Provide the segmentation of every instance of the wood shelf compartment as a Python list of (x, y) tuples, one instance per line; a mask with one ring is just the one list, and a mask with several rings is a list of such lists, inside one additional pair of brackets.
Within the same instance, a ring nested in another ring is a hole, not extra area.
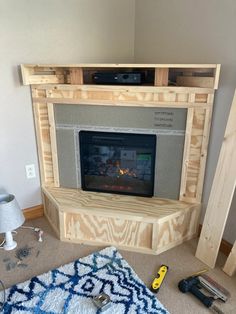
[(133, 72), (141, 72), (145, 78), (143, 82), (139, 85), (146, 86), (144, 85), (157, 86), (168, 86), (201, 87), (217, 89), (220, 65), (216, 64), (210, 65), (175, 65), (171, 64), (167, 65), (127, 64), (80, 64), (76, 65), (21, 65), (22, 75), (24, 85), (35, 84), (70, 84), (74, 85), (89, 84), (94, 84), (92, 77), (95, 72), (116, 72), (120, 73)]

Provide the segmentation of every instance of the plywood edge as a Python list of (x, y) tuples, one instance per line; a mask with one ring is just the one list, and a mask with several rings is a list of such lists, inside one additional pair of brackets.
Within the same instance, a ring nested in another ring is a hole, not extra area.
[(42, 187), (42, 191), (49, 199), (53, 204), (54, 202), (54, 205), (58, 208), (56, 209), (60, 210), (60, 203), (55, 199), (57, 198), (54, 198), (52, 194), (48, 191), (48, 187), (47, 187), (43, 185)]
[(58, 239), (60, 239), (60, 230), (58, 230), (51, 220), (49, 216), (48, 217), (47, 213), (45, 213), (45, 216), (48, 222), (52, 228), (54, 232), (55, 232)]
[(61, 240), (64, 242), (71, 243), (75, 243), (85, 245), (91, 245), (99, 247), (111, 246), (112, 245), (121, 250), (122, 250), (139, 253), (155, 255), (157, 253), (151, 249), (145, 248), (140, 248), (142, 247), (137, 248), (130, 246), (120, 245), (120, 244), (102, 241), (97, 241), (78, 239), (73, 239), (73, 240), (63, 237)]
[(118, 92), (116, 91), (127, 92), (138, 92), (136, 93), (143, 92), (166, 92), (173, 93), (171, 92), (180, 93), (193, 93), (191, 94), (197, 93), (214, 94), (214, 88), (199, 87), (165, 86), (137, 86), (125, 85), (127, 86), (121, 85), (101, 85), (87, 84), (81, 85), (75, 84), (77, 85), (61, 84), (39, 84), (37, 85), (33, 85), (32, 88), (49, 90), (53, 91), (62, 90), (62, 91), (66, 90), (71, 91), (88, 91), (92, 92), (101, 91), (113, 91)]
[[(79, 189), (69, 189), (44, 186), (43, 191), (52, 202), (56, 203), (59, 210), (66, 213), (77, 213), (96, 214), (106, 216), (119, 218), (120, 217), (127, 219), (138, 221), (149, 222), (153, 223), (167, 217), (167, 219), (171, 218), (183, 213), (200, 204), (192, 204), (176, 200), (163, 199), (155, 197), (151, 198), (138, 197), (132, 196), (83, 191)], [(140, 212), (138, 208), (143, 208)]]
[(184, 200), (185, 194), (186, 192), (187, 176), (189, 162), (189, 158), (191, 142), (191, 135), (193, 122), (193, 118), (194, 112), (193, 108), (189, 108), (187, 112), (186, 129), (185, 134), (185, 138), (183, 154), (182, 166), (181, 177), (181, 182), (180, 187), (179, 198), (180, 200)]
[(215, 77), (214, 88), (215, 90), (218, 89), (219, 81), (221, 66), (221, 64), (217, 64), (215, 71)]
[(79, 67), (80, 68), (95, 68), (93, 67), (102, 68), (111, 67), (120, 68), (118, 67), (127, 68), (134, 67), (141, 68), (145, 67), (146, 68), (150, 67), (151, 68), (159, 68), (157, 67), (164, 68), (218, 68), (216, 67), (220, 64), (149, 64), (129, 63), (82, 63), (78, 64), (23, 64), (21, 65), (25, 68), (44, 67), (66, 67), (71, 68), (69, 67), (75, 68)]
[(29, 208), (23, 209), (23, 213), (26, 220), (30, 220), (42, 217), (44, 216), (44, 208), (43, 204), (39, 204), (41, 205), (37, 205)]
[(182, 209), (178, 209), (180, 210), (168, 216), (162, 217), (158, 219), (158, 223), (166, 223), (164, 222), (171, 220), (169, 219), (174, 219), (182, 215), (187, 215), (189, 212), (196, 211), (198, 212), (198, 215), (200, 215), (201, 207), (202, 205), (199, 203), (191, 203), (193, 204), (188, 204), (188, 206)]
[(122, 101), (118, 101), (102, 100), (102, 104), (101, 105), (101, 100), (87, 99), (76, 98), (76, 95), (75, 98), (33, 98), (34, 103), (35, 102), (39, 101), (41, 103), (45, 103), (45, 104), (49, 103), (71, 105), (69, 104), (80, 105), (97, 106), (126, 107), (150, 108), (197, 108), (206, 109), (211, 107), (211, 105), (206, 103), (201, 103), (181, 102), (171, 102), (167, 101), (163, 102), (159, 101), (155, 101), (151, 102), (145, 101), (145, 103), (142, 101), (128, 101), (126, 100)]
[(56, 131), (55, 123), (54, 110), (54, 104), (52, 103), (47, 103), (48, 113), (49, 126), (50, 138), (51, 145), (52, 163), (54, 179), (54, 186), (59, 187), (60, 185), (59, 175), (58, 156), (57, 150)]
[(155, 254), (158, 255), (170, 249), (182, 244), (186, 241), (193, 239), (197, 237), (197, 232), (194, 233), (189, 235), (187, 235), (185, 236), (180, 239), (170, 243), (160, 248), (155, 251)]
[[(57, 204), (52, 200), (50, 199), (46, 193), (44, 193), (42, 194), (44, 206), (45, 210), (44, 209), (44, 214), (48, 222), (56, 234), (56, 235), (60, 240), (60, 228), (59, 223), (60, 225), (59, 216), (59, 212)], [(52, 215), (53, 213), (54, 217), (55, 218), (55, 214), (56, 212), (56, 217), (58, 217), (58, 219), (54, 219), (52, 219)], [(53, 206), (53, 211), (51, 206), (51, 205)], [(58, 225), (57, 223), (58, 220)]]
[(229, 255), (223, 268), (223, 271), (230, 276), (233, 276), (235, 274), (236, 270), (236, 240)]

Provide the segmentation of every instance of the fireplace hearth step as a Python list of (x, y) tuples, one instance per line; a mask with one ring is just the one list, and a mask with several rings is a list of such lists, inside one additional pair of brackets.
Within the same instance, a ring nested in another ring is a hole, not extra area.
[(196, 236), (198, 225), (200, 209), (200, 204), (192, 204), (175, 200), (156, 198), (157, 197), (148, 198), (144, 197), (83, 191), (79, 189), (67, 189), (51, 187), (43, 187), (44, 202), (45, 208), (45, 215), (61, 240), (76, 243), (83, 243), (95, 245), (114, 245), (118, 248), (154, 254), (158, 254)]

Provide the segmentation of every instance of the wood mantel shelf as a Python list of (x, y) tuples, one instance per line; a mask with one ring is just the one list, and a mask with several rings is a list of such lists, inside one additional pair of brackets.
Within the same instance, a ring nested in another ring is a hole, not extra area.
[[(61, 240), (80, 243), (115, 245), (122, 248), (142, 252), (157, 254), (177, 245), (196, 235), (204, 178), (213, 105), (215, 91), (218, 87), (220, 68), (220, 64), (59, 64), (23, 64), (21, 68), (23, 85), (31, 85), (31, 89), (40, 167), (40, 171), (46, 216)], [(60, 183), (55, 119), (54, 110), (58, 104), (88, 105), (120, 107), (178, 108), (185, 109), (187, 113), (180, 185), (178, 200), (161, 199), (88, 192), (63, 188)], [(142, 71), (147, 79), (139, 85), (109, 85), (95, 84), (93, 74), (101, 71), (112, 72), (120, 71), (127, 72)]]

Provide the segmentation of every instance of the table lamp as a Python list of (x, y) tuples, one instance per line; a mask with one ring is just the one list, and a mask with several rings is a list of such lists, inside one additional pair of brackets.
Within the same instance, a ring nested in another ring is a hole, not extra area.
[(14, 195), (10, 194), (0, 194), (0, 233), (5, 233), (5, 242), (4, 246), (3, 246), (5, 250), (10, 250), (14, 249), (17, 245), (17, 244), (13, 239), (12, 235), (12, 231), (19, 227), (24, 223), (25, 219), (21, 209), (20, 208), (16, 200)]

